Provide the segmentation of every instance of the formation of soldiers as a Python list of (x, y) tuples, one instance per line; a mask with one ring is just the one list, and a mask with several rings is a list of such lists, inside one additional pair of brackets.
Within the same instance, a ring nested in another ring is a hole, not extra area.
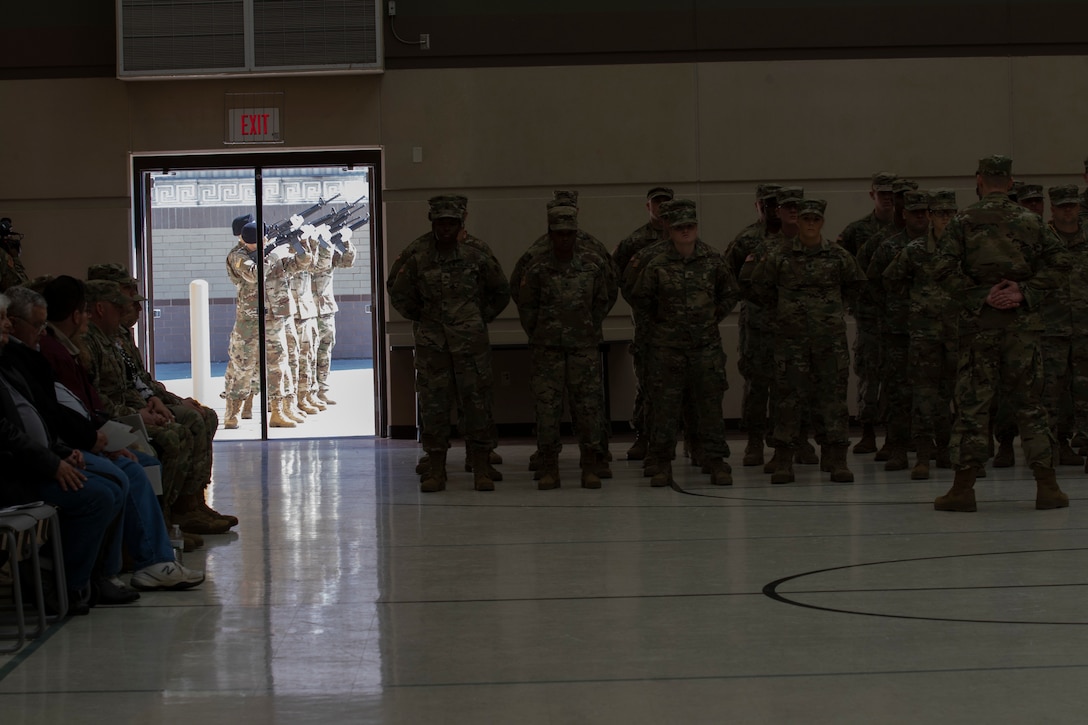
[[(542, 490), (559, 487), (559, 420), (566, 398), (580, 448), (581, 486), (596, 489), (610, 475), (609, 430), (599, 365), (602, 324), (620, 291), (631, 306), (634, 325), (632, 352), (637, 388), (631, 424), (637, 436), (626, 457), (641, 461), (652, 486), (672, 485), (677, 438), (683, 430), (685, 454), (718, 486), (733, 483), (721, 407), (727, 384), (719, 323), (741, 302), (738, 368), (745, 381), (741, 420), (749, 435), (742, 464), (763, 467), (773, 484), (793, 482), (795, 464), (818, 465), (833, 481), (850, 483), (847, 390), (850, 370), (846, 314), (857, 322), (853, 353), (862, 436), (852, 451), (884, 461), (886, 471), (910, 470), (911, 479), (929, 479), (931, 463), (956, 470), (953, 488), (934, 502), (938, 510), (975, 511), (974, 483), (999, 442), (994, 466), (1013, 465), (1010, 442), (1018, 433), (1037, 482), (1036, 506), (1041, 509), (1067, 507), (1069, 498), (1057, 486), (1055, 465), (1084, 465), (1074, 446), (1088, 446), (1088, 342), (1078, 332), (1082, 276), (1088, 273), (1083, 198), (1074, 184), (1048, 188), (1052, 218), (1043, 221), (1043, 188), (1013, 183), (1011, 159), (996, 155), (981, 159), (975, 173), (979, 201), (960, 210), (952, 189), (919, 190), (917, 183), (886, 172), (874, 174), (870, 194), (873, 212), (848, 225), (834, 241), (823, 235), (826, 201), (806, 197), (802, 188), (760, 183), (755, 193), (758, 216), (720, 253), (699, 238), (696, 204), (659, 185), (646, 194), (649, 219), (611, 252), (578, 226), (577, 192), (559, 190), (548, 205), (548, 231), (521, 256), (508, 283), (488, 246), (466, 232), (467, 199), (445, 195), (430, 199), (431, 231), (412, 242), (390, 269), (387, 288), (392, 306), (413, 323), (422, 440), (421, 491), (444, 490), (452, 413), (457, 409), (476, 490), (492, 490), (500, 477), (491, 409), (491, 363), (487, 326), (513, 298), (530, 344), (538, 449), (529, 461)], [(877, 426), (887, 426), (883, 446), (877, 449)]]
[[(334, 269), (353, 267), (356, 253), (349, 226), (334, 230), (302, 225), (296, 244), (282, 244), (264, 252), (269, 239), (260, 233), (250, 214), (233, 219), (232, 232), (238, 241), (225, 258), (228, 276), (237, 288), (236, 315), (229, 344), (223, 396), (226, 400), (224, 428), (239, 428), (239, 418), (252, 419), (252, 403), (260, 394), (258, 328), (264, 323), (270, 427), (292, 428), (337, 402), (330, 397), (329, 373), (336, 332), (335, 317), (338, 309), (333, 290)], [(262, 322), (258, 307), (258, 254), (264, 254), (265, 315)]]

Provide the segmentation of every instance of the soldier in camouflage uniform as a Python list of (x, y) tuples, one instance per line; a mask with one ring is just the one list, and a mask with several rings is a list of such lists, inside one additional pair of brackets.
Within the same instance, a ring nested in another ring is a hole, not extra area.
[[(648, 191), (646, 205), (649, 215), (649, 220), (621, 241), (611, 256), (621, 277), (633, 257), (647, 247), (668, 239), (668, 228), (659, 215), (659, 205), (674, 198), (673, 189), (657, 185)], [(632, 308), (634, 335), (629, 349), (633, 360), (636, 383), (636, 393), (631, 425), (637, 437), (625, 456), (630, 460), (644, 460), (649, 442), (646, 391), (646, 380), (644, 340), (649, 321), (640, 318), (637, 312)]]
[(340, 241), (343, 251), (331, 245), (323, 246), (319, 248), (312, 272), (312, 291), (316, 301), (318, 310), (317, 327), (316, 378), (317, 385), (316, 396), (327, 405), (336, 404), (329, 395), (330, 387), (328, 381), (331, 366), (332, 352), (336, 339), (336, 324), (335, 320), (338, 307), (333, 289), (333, 278), (335, 269), (349, 269), (353, 267), (356, 254), (355, 248), (351, 241), (352, 230), (346, 227), (340, 231)]
[(980, 159), (975, 182), (982, 198), (953, 218), (941, 239), (935, 277), (946, 284), (960, 307), (960, 355), (954, 396), (955, 412), (951, 453), (956, 473), (952, 489), (935, 500), (935, 509), (949, 511), (977, 511), (974, 488), (977, 471), (989, 455), (989, 421), (993, 399), (999, 390), (1015, 412), (1025, 455), (1037, 483), (1036, 509), (1068, 507), (1068, 498), (1057, 485), (1054, 466), (1054, 442), (1042, 400), (1042, 369), (1040, 339), (1044, 324), (1039, 312), (1045, 295), (1060, 286), (1069, 270), (1068, 254), (1038, 215), (1026, 211), (1009, 201), (1007, 194), (1012, 182), (1012, 160), (1001, 155)]
[[(1075, 235), (1064, 234), (1071, 266), (1069, 278), (1071, 321), (1071, 394), (1074, 422), (1074, 439), (1084, 439), (1088, 431), (1088, 229), (1078, 207), (1078, 228)], [(1052, 199), (1066, 199), (1072, 191), (1079, 202), (1083, 197), (1067, 187), (1057, 193)], [(1084, 470), (1088, 473), (1088, 461)]]
[[(1056, 457), (1060, 465), (1083, 465), (1084, 461), (1071, 447), (1069, 442), (1074, 432), (1074, 415), (1072, 389), (1073, 354), (1072, 349), (1073, 313), (1071, 279), (1067, 276), (1059, 286), (1045, 297), (1041, 311), (1045, 327), (1042, 338), (1043, 373), (1044, 377), (1043, 400), (1058, 446)], [(1051, 218), (1048, 227), (1065, 246), (1071, 265), (1075, 249), (1083, 256), (1085, 239), (1077, 217), (1079, 209), (1078, 191), (1076, 185), (1052, 186), (1048, 191), (1051, 202)]]
[(464, 224), (462, 208), (450, 201), (436, 200), (430, 204), (429, 218), (432, 224), (432, 241), (406, 258), (391, 284), (390, 303), (401, 315), (414, 322), (416, 385), (423, 425), (423, 446), (429, 457), (429, 468), (420, 484), (423, 492), (442, 491), (446, 482), (445, 460), (449, 441), (449, 421), (451, 408), (460, 400), (464, 413), (461, 423), (468, 440), (475, 490), (493, 490), (494, 484), (488, 473), (488, 459), (493, 431), (491, 408), (492, 374), (491, 349), (486, 326), (509, 304), (509, 286), (498, 262), (481, 250), (457, 241)]
[(239, 425), (239, 416), (246, 401), (251, 401), (253, 396), (260, 393), (256, 384), (259, 365), (258, 349), (254, 342), (259, 339), (260, 318), (257, 303), (257, 265), (252, 256), (256, 249), (256, 244), (247, 244), (241, 237), (242, 227), (252, 220), (252, 215), (247, 214), (233, 219), (232, 229), (238, 241), (226, 257), (226, 267), (228, 276), (236, 287), (236, 313), (228, 347), (228, 363), (225, 374), (225, 388), (223, 396), (226, 400), (226, 408), (223, 425), (227, 429), (236, 429)]
[(309, 251), (310, 265), (302, 266), (289, 277), (289, 286), (296, 310), (294, 319), (298, 342), (296, 406), (309, 416), (325, 410), (327, 406), (316, 397), (316, 379), (317, 323), (318, 311), (316, 301), (313, 294), (311, 269), (321, 245), (317, 239), (304, 238), (300, 241)]
[(12, 230), (11, 218), (5, 217), (0, 220), (0, 293), (13, 286), (24, 285), (30, 281), (24, 265), (20, 257), (22, 236)]
[(1036, 184), (1023, 184), (1019, 190), (1014, 201), (1030, 211), (1041, 216), (1045, 213), (1045, 196), (1043, 186)]
[[(772, 312), (760, 306), (756, 300), (744, 299), (741, 303), (739, 317), (738, 370), (744, 379), (741, 419), (748, 433), (748, 442), (744, 452), (743, 466), (763, 465), (765, 441), (773, 428), (772, 413), (774, 409), (773, 393), (774, 381), (774, 335), (772, 323)], [(768, 238), (780, 234), (782, 224), (777, 213), (777, 193), (782, 187), (778, 184), (759, 184), (756, 191), (756, 205), (758, 219), (739, 232), (723, 253), (725, 258), (735, 276), (739, 276), (745, 260)]]
[(560, 487), (558, 460), (564, 393), (570, 404), (581, 451), (581, 485), (586, 488), (600, 488), (601, 480), (596, 471), (602, 444), (599, 427), (602, 378), (598, 347), (603, 339), (601, 324), (614, 304), (618, 293), (616, 268), (612, 260), (577, 244), (578, 225), (576, 207), (556, 206), (549, 210), (549, 235), (553, 243), (553, 252), (538, 255), (525, 269), (518, 297), (519, 317), (528, 336), (533, 365), (531, 386), (536, 408), (537, 446), (540, 456), (539, 489), (544, 490)]
[(911, 429), (917, 453), (916, 465), (912, 468), (911, 479), (918, 480), (929, 479), (929, 464), (935, 441), (937, 467), (951, 468), (948, 448), (951, 436), (951, 400), (957, 361), (958, 316), (947, 290), (933, 279), (938, 240), (957, 209), (955, 193), (952, 189), (938, 189), (931, 192), (928, 205), (930, 225), (925, 236), (911, 241), (883, 271), (885, 293), (909, 298), (908, 328), (909, 332), (908, 376), (911, 398)]
[[(851, 311), (856, 322), (856, 332), (853, 349), (854, 371), (858, 378), (857, 399), (859, 420), (863, 427), (862, 439), (855, 445), (854, 452), (858, 454), (876, 453), (875, 425), (879, 420), (879, 332), (877, 311), (864, 290)], [(894, 198), (893, 185), (897, 175), (887, 172), (880, 172), (873, 175), (869, 196), (873, 200), (874, 210), (864, 217), (849, 224), (840, 234), (836, 241), (855, 257), (869, 240), (879, 234), (894, 221)]]
[(910, 319), (911, 304), (909, 296), (884, 288), (884, 273), (895, 257), (913, 240), (924, 237), (929, 229), (929, 193), (922, 191), (909, 190), (904, 193), (904, 229), (882, 241), (865, 270), (869, 278), (868, 293), (879, 309), (879, 328), (881, 332), (882, 368), (881, 385), (886, 402), (885, 413), (889, 454), (885, 467), (887, 471), (905, 470), (908, 466), (907, 452), (911, 441), (911, 387), (909, 379)]
[(846, 302), (854, 298), (867, 278), (854, 259), (842, 246), (822, 239), (826, 201), (806, 198), (799, 207), (799, 234), (788, 242), (772, 246), (761, 260), (752, 259), (742, 272), (753, 292), (775, 311), (775, 326), (778, 342), (775, 349), (776, 382), (778, 401), (774, 429), (775, 453), (771, 483), (788, 483), (794, 481), (792, 448), (800, 435), (804, 409), (814, 405), (818, 439), (824, 449), (821, 469), (830, 472), (833, 482), (851, 482), (854, 476), (846, 464), (846, 451), (849, 444), (846, 381), (850, 373), (845, 318)]
[(731, 468), (723, 459), (728, 455), (721, 404), (727, 387), (725, 372), (726, 356), (722, 347), (719, 324), (739, 301), (739, 288), (723, 257), (699, 239), (695, 202), (688, 200), (673, 200), (661, 206), (661, 214), (670, 227), (670, 242), (649, 248), (631, 262), (635, 278), (628, 297), (652, 322), (647, 343), (652, 421), (650, 450), (660, 466), (650, 482), (653, 487), (673, 484), (671, 460), (675, 457), (676, 439), (681, 420), (684, 390), (689, 389), (696, 410), (695, 423), (702, 448), (702, 464), (715, 486), (732, 484)]

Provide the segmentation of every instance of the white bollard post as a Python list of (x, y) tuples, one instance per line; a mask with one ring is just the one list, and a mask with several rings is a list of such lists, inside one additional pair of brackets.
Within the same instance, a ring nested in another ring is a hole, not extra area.
[(209, 286), (205, 280), (193, 280), (189, 285), (190, 301), (191, 371), (193, 387), (193, 397), (200, 402), (211, 400), (210, 339)]

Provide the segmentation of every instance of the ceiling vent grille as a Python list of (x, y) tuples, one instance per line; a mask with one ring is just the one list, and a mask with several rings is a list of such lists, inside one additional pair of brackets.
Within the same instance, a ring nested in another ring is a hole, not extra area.
[(377, 0), (117, 0), (119, 25), (118, 74), (120, 78), (189, 78), (211, 76), (318, 74), (382, 71), (379, 5)]

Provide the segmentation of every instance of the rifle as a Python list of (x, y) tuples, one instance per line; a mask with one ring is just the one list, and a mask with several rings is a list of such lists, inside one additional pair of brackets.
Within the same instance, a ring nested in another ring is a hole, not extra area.
[(317, 203), (306, 209), (274, 224), (268, 229), (266, 236), (273, 240), (264, 249), (265, 256), (278, 246), (290, 244), (297, 254), (305, 255), (308, 251), (302, 246), (300, 230), (306, 218), (312, 215), (334, 200), (340, 197), (340, 193), (327, 200), (320, 198)]
[(338, 230), (328, 241), (329, 246), (343, 254), (347, 253), (343, 242), (349, 241), (352, 236), (354, 231), (360, 228), (369, 222), (369, 215), (355, 219), (349, 222)]
[(318, 239), (321, 244), (327, 247), (331, 247), (330, 240), (333, 236), (331, 230), (343, 228), (356, 207), (368, 197), (364, 194), (360, 198), (338, 210), (334, 210), (302, 229), (309, 239)]

